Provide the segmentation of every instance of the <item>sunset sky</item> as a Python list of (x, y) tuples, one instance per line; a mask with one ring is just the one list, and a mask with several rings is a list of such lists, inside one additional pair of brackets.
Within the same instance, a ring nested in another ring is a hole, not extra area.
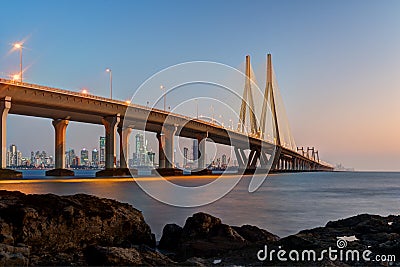
[[(323, 159), (333, 164), (339, 163), (360, 170), (400, 170), (400, 1), (187, 1), (11, 1), (3, 2), (0, 30), (0, 76), (5, 78), (19, 70), (18, 52), (11, 50), (13, 42), (23, 41), (24, 80), (28, 82), (79, 91), (84, 88), (97, 95), (109, 96), (107, 67), (112, 68), (114, 85), (113, 97), (121, 100), (130, 99), (137, 88), (153, 74), (171, 65), (194, 60), (216, 61), (234, 67), (241, 67), (247, 54), (252, 55), (252, 65), (263, 88), (266, 53), (272, 53), (275, 71), (294, 138), (298, 146), (315, 146)], [(15, 143), (26, 156), (33, 150), (46, 150), (54, 154), (53, 131), (50, 120), (9, 115), (8, 144)], [(103, 132), (103, 127), (71, 123), (67, 131), (67, 148), (72, 147), (78, 152), (83, 146), (91, 149), (98, 146), (98, 138)], [(209, 112), (205, 107), (202, 113)]]

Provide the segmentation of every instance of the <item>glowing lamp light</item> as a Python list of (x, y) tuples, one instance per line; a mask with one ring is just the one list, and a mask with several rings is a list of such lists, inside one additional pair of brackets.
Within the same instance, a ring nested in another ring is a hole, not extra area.
[(20, 80), (20, 75), (19, 74), (16, 74), (12, 75), (12, 77), (13, 81)]
[(83, 89), (82, 92), (82, 94), (88, 94), (88, 90), (87, 89)]
[(132, 102), (129, 100), (124, 101), (128, 104), (130, 104)]
[(22, 47), (22, 43), (15, 43), (14, 46), (14, 48), (19, 49), (23, 48)]

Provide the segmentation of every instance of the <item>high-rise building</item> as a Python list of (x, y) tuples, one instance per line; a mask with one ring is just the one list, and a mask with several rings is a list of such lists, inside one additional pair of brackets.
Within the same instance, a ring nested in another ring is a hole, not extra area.
[(193, 148), (192, 148), (193, 150), (192, 155), (193, 153), (193, 158), (194, 162), (196, 160), (198, 160), (199, 153), (198, 148), (198, 143), (197, 139), (194, 139), (193, 142)]
[(21, 166), (22, 164), (22, 152), (21, 152), (17, 150), (17, 157), (16, 166)]
[(33, 151), (31, 151), (31, 155), (30, 160), (31, 165), (34, 165), (35, 159), (35, 155)]
[(12, 144), (10, 147), (10, 162), (9, 166), (14, 167), (18, 166), (17, 165), (18, 156), (17, 153), (17, 148), (15, 144)]
[(222, 157), (221, 164), (224, 166), (228, 165), (227, 164), (227, 159), (226, 154), (223, 154)]
[(7, 149), (6, 156), (6, 166), (9, 167), (10, 167), (11, 163), (11, 152), (8, 150)]
[(65, 156), (66, 163), (66, 167), (68, 168), (74, 165), (73, 162), (74, 157), (75, 159), (75, 154), (74, 149), (69, 149), (66, 153), (66, 158)]
[(183, 167), (186, 167), (187, 166), (188, 158), (188, 150), (190, 150), (186, 147), (184, 147), (183, 152)]
[(148, 166), (152, 166), (151, 167), (155, 166), (155, 153), (151, 151), (149, 151), (148, 153), (147, 151), (148, 165)]
[(97, 166), (99, 163), (99, 153), (97, 149), (93, 149), (92, 152), (92, 165)]
[(80, 162), (82, 166), (88, 166), (90, 165), (89, 160), (89, 151), (85, 148), (84, 147), (81, 151), (81, 155)]
[(105, 137), (100, 137), (100, 143), (99, 141), (100, 146), (99, 161), (101, 166), (104, 166), (105, 164)]
[(72, 166), (79, 166), (80, 164), (80, 158), (77, 156), (75, 156), (72, 160)]
[(136, 161), (136, 165), (139, 166), (145, 166), (146, 164), (147, 155), (145, 145), (144, 135), (140, 133), (137, 133), (135, 137), (135, 145)]

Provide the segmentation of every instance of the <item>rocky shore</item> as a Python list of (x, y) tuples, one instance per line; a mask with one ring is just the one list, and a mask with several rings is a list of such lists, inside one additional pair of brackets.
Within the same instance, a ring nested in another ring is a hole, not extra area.
[[(28, 195), (18, 192), (3, 191), (0, 194), (0, 266), (56, 265), (103, 265), (184, 266), (231, 266), (235, 265), (258, 266), (264, 265), (341, 266), (398, 266), (400, 258), (400, 216), (390, 216), (386, 217), (364, 214), (337, 221), (329, 222), (325, 226), (303, 231), (287, 237), (281, 238), (265, 230), (252, 225), (232, 226), (223, 223), (220, 219), (206, 213), (197, 213), (188, 218), (183, 226), (168, 224), (164, 227), (162, 237), (157, 247), (154, 235), (143, 217), (142, 213), (130, 205), (113, 200), (82, 194), (67, 196), (59, 196), (51, 194), (41, 195)], [(320, 261), (281, 261), (276, 258), (261, 261), (257, 256), (258, 251), (264, 256), (264, 249), (268, 246), (268, 253), (272, 250), (313, 250), (318, 253), (329, 247), (337, 249), (339, 237), (347, 243), (343, 249), (371, 251), (370, 259), (377, 255), (394, 255), (397, 261), (387, 262), (344, 261), (326, 258)]]

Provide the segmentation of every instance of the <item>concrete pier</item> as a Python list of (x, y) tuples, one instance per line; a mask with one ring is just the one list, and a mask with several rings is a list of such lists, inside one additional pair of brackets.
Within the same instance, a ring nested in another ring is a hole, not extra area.
[(6, 169), (7, 167), (7, 159), (6, 161), (7, 153), (7, 141), (6, 137), (7, 129), (7, 119), (8, 113), (11, 107), (11, 97), (7, 96), (0, 100), (0, 132), (1, 158), (0, 179), (5, 179), (22, 178), (22, 173), (14, 170)]
[(55, 130), (55, 169), (50, 170), (46, 171), (46, 176), (74, 176), (74, 172), (65, 168), (65, 157), (66, 135), (66, 129), (70, 120), (62, 119), (56, 119), (58, 120), (53, 120), (52, 124)]
[(130, 176), (129, 170), (125, 169), (126, 170), (116, 169), (116, 141), (117, 127), (120, 121), (120, 114), (115, 114), (117, 115), (104, 117), (102, 120), (105, 130), (105, 169), (97, 172), (95, 177), (109, 177), (126, 176)]
[(174, 159), (174, 140), (175, 134), (177, 130), (177, 127), (173, 125), (163, 125), (161, 133), (157, 133), (157, 138), (159, 145), (159, 167), (155, 170), (158, 174), (162, 176), (166, 176), (183, 175), (183, 171), (179, 169), (175, 168)]

